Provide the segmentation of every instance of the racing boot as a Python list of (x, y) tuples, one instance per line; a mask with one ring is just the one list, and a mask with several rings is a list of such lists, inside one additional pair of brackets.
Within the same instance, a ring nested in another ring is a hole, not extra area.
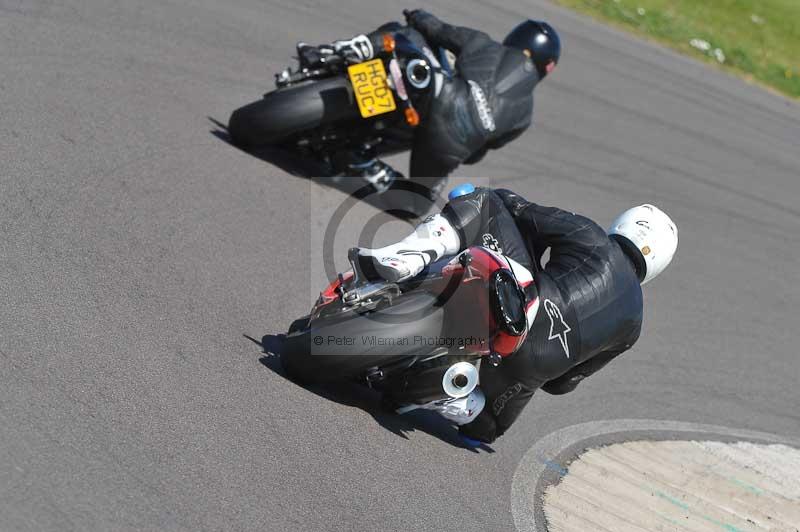
[(428, 265), (446, 256), (456, 254), (460, 249), (460, 238), (457, 232), (446, 218), (439, 213), (428, 217), (416, 227), (415, 232), (396, 244), (376, 249), (359, 248), (359, 256), (370, 261), (377, 275), (391, 282), (399, 282), (412, 278), (418, 274)]
[(336, 59), (341, 59), (348, 64), (360, 63), (374, 57), (374, 48), (369, 38), (362, 34), (348, 40), (337, 40), (332, 43), (315, 46), (302, 42), (297, 43), (297, 51), (300, 67), (310, 69), (317, 68)]
[(337, 54), (345, 58), (348, 63), (358, 63), (366, 61), (374, 57), (374, 48), (368, 36), (361, 34), (349, 40), (338, 40), (333, 42), (332, 45)]
[(480, 388), (476, 387), (471, 393), (464, 397), (457, 399), (453, 398), (437, 400), (423, 405), (412, 404), (408, 405), (403, 405), (390, 396), (384, 395), (381, 401), (382, 408), (388, 412), (402, 414), (420, 409), (435, 411), (458, 426), (470, 423), (481, 413), (485, 406), (486, 400), (484, 393)]
[(470, 394), (462, 398), (439, 402), (439, 404), (429, 409), (439, 412), (442, 416), (460, 426), (470, 423), (478, 416), (485, 406), (486, 400), (485, 396), (481, 389), (476, 387)]
[(348, 166), (350, 175), (358, 176), (362, 178), (374, 188), (377, 193), (382, 194), (390, 188), (397, 179), (403, 178), (403, 175), (381, 160), (373, 158), (364, 161), (352, 162)]

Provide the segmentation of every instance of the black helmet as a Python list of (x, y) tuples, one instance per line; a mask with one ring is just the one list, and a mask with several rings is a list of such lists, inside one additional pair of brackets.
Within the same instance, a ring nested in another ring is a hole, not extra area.
[(558, 62), (561, 50), (560, 39), (555, 29), (546, 22), (532, 20), (528, 20), (515, 27), (504, 40), (503, 45), (523, 50), (530, 56), (538, 71), (540, 78), (544, 78), (555, 66)]

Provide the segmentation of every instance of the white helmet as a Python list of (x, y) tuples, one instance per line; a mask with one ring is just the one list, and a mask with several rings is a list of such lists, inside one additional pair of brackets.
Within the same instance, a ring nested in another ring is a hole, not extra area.
[(645, 204), (630, 209), (624, 212), (613, 221), (608, 232), (612, 236), (617, 235), (616, 239), (633, 260), (639, 273), (639, 278), (642, 285), (654, 278), (664, 270), (671, 261), (676, 251), (678, 239), (677, 228), (669, 216), (655, 206), (649, 204)]

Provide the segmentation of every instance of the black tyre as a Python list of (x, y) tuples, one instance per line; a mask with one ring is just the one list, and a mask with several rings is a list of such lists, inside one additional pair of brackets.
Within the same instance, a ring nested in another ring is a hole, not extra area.
[(306, 315), (293, 321), (289, 326), (287, 334), (292, 334), (297, 332), (307, 327), (309, 323), (310, 316)]
[[(383, 365), (426, 352), (426, 346), (414, 341), (415, 337), (437, 338), (442, 335), (444, 309), (435, 305), (436, 298), (428, 294), (411, 294), (401, 297), (393, 306), (363, 315), (354, 314), (350, 319), (329, 319), (312, 322), (310, 328), (289, 335), (282, 349), (281, 362), (288, 376), (297, 382), (308, 383), (320, 383), (358, 376), (370, 368)], [(389, 345), (368, 341), (373, 338), (398, 339), (407, 337), (408, 343), (399, 342)], [(354, 339), (350, 345), (347, 339)]]
[(343, 75), (305, 83), (300, 85), (277, 90), (267, 94), (260, 100), (240, 108), (233, 112), (229, 120), (228, 131), (233, 142), (240, 146), (259, 146), (276, 144), (298, 133), (341, 120), (359, 117), (349, 81)]

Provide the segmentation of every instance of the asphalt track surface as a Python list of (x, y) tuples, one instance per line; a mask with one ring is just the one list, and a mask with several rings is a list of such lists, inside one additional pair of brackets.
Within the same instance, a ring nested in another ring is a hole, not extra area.
[[(455, 446), (451, 429), (426, 416), (398, 420), (369, 408), (369, 395), (336, 402), (288, 382), (250, 339), (285, 331), (290, 321), (306, 312), (323, 280), (309, 265), (312, 195), (337, 205), (346, 195), (292, 176), (227, 144), (214, 123), (271, 87), (271, 75), (286, 64), (297, 39), (321, 42), (371, 29), (408, 7), (386, 2), (285, 2), (174, 0), (162, 2), (0, 0), (0, 452), (0, 530), (511, 530), (510, 482), (524, 452), (547, 434), (572, 424), (618, 418), (644, 418), (715, 424), (797, 438), (800, 432), (797, 341), (800, 249), (800, 107), (694, 62), (544, 3), (452, 0), (432, 2), (428, 9), (456, 23), (479, 26), (498, 38), (522, 16), (546, 17), (562, 32), (565, 49), (560, 69), (538, 89), (534, 129), (461, 175), (488, 177), (538, 202), (566, 207), (608, 223), (617, 212), (637, 202), (654, 201), (672, 214), (681, 229), (678, 256), (669, 271), (647, 288), (644, 336), (633, 350), (566, 397), (537, 396), (515, 427), (490, 450), (471, 451)], [(340, 227), (343, 248), (357, 238), (358, 221)]]

